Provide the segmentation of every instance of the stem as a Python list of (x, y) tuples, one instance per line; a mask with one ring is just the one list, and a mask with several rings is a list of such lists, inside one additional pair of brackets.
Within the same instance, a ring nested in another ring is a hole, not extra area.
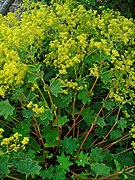
[(58, 144), (56, 149), (54, 153), (55, 155), (58, 151), (58, 149), (60, 145), (61, 137), (62, 132), (62, 128), (61, 128), (58, 126), (57, 125), (58, 131)]
[(52, 92), (48, 91), (48, 95), (51, 103), (52, 110), (54, 111), (54, 115), (56, 119), (56, 121), (58, 132), (58, 144), (56, 150), (54, 154), (57, 153), (58, 149), (60, 145), (61, 137), (62, 130), (58, 123), (58, 116), (56, 112), (55, 106), (52, 99), (51, 93)]
[(117, 107), (119, 106), (115, 107), (104, 115), (104, 119), (106, 119), (119, 108)]
[[(83, 141), (81, 145), (78, 150), (78, 154), (82, 148), (82, 147), (87, 139), (90, 133), (93, 129), (97, 119), (102, 111), (104, 107), (104, 104), (103, 104), (98, 113), (93, 122), (91, 126), (87, 132)], [(108, 93), (105, 99), (105, 102), (108, 98), (110, 93)]]
[(52, 98), (50, 91), (48, 91), (48, 95), (51, 103), (52, 110), (54, 110), (54, 106), (55, 108)]
[(116, 119), (116, 121), (110, 130), (106, 135), (103, 140), (99, 143), (96, 145), (101, 145), (103, 142), (104, 144), (104, 142), (109, 135), (117, 124), (118, 118), (120, 112), (120, 108), (119, 106), (118, 113)]
[[(126, 138), (129, 134), (130, 133), (127, 134), (119, 139), (119, 140), (116, 141), (111, 143), (103, 148), (103, 152), (104, 151), (108, 149), (114, 145), (115, 144), (123, 140), (127, 139)], [(125, 138), (125, 139), (124, 139), (124, 138)]]
[(118, 153), (116, 154), (121, 154), (133, 149), (133, 147), (129, 148), (125, 150)]
[(34, 129), (36, 133), (34, 133), (37, 137), (38, 139), (38, 143), (39, 141), (40, 146), (42, 146), (40, 140), (39, 135), (38, 137), (38, 132), (37, 128), (33, 125)]
[(74, 112), (75, 108), (76, 98), (77, 91), (75, 91), (74, 98), (72, 105), (72, 112), (73, 124), (74, 124), (73, 127), (74, 125), (73, 130), (73, 135), (72, 135), (74, 139), (75, 133), (75, 110)]
[[(74, 122), (71, 127), (71, 129), (67, 132), (66, 137), (68, 136), (71, 131), (74, 127), (76, 123), (76, 122), (79, 118), (86, 104), (87, 103), (83, 104), (78, 114), (78, 115), (74, 121)], [(92, 92), (98, 80), (98, 77), (97, 77), (92, 86), (92, 87), (88, 93), (89, 96)]]
[[(116, 176), (123, 173), (123, 171), (119, 171), (121, 172), (117, 172), (115, 173), (110, 175), (103, 178), (101, 178), (98, 180), (109, 179), (114, 176)], [(123, 170), (125, 171), (129, 171), (127, 170), (134, 169), (135, 167), (135, 166), (130, 166), (132, 167), (129, 167), (125, 169)]]
[(54, 153), (55, 154), (56, 154), (60, 145), (61, 138), (61, 134), (62, 132), (61, 128), (58, 123), (58, 117), (56, 111), (54, 111), (54, 116), (55, 114), (56, 121), (58, 132), (58, 144), (56, 149)]
[[(80, 174), (77, 174), (71, 170), (70, 171), (74, 176), (76, 178), (76, 180), (83, 179), (83, 180), (89, 180), (86, 178), (83, 175)], [(89, 179), (90, 180), (90, 179)], [(91, 179), (92, 180), (92, 179)]]
[(7, 177), (9, 179), (18, 180), (22, 180), (17, 178), (16, 178), (9, 175), (4, 176)]
[[(42, 145), (44, 153), (44, 157), (45, 167), (46, 165), (46, 148), (45, 150), (44, 142), (40, 129), (35, 117), (32, 117), (36, 124), (36, 125), (35, 129), (40, 143), (41, 142), (42, 144)], [(37, 126), (37, 130), (36, 128)], [(40, 144), (40, 145), (41, 145), (41, 144)]]
[(45, 105), (49, 108), (49, 106), (45, 99), (45, 98), (39, 87), (38, 86), (38, 90), (44, 101)]
[[(54, 111), (55, 119), (56, 117), (56, 122), (58, 130), (58, 145), (56, 149), (55, 154), (57, 152), (60, 145), (61, 138), (62, 130), (60, 126), (59, 128), (58, 121), (58, 116), (56, 112), (55, 106), (53, 102), (50, 90), (48, 88), (48, 94), (50, 101), (52, 110)], [(43, 85), (46, 86), (44, 79), (42, 79)], [(58, 74), (58, 76), (59, 76), (59, 75)], [(56, 76), (56, 78), (57, 78), (57, 77)], [(49, 106), (48, 105), (48, 107), (49, 107)]]

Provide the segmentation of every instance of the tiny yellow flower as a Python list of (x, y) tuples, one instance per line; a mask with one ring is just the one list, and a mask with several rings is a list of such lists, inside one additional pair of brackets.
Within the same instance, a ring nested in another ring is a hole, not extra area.
[(10, 143), (10, 142), (9, 138), (4, 138), (1, 143), (1, 147), (3, 145), (9, 145)]
[(29, 140), (29, 138), (28, 137), (24, 137), (21, 143), (22, 143), (23, 146), (27, 144), (28, 144)]
[(33, 104), (31, 100), (27, 106), (27, 108), (31, 108)]
[(0, 138), (4, 137), (3, 136), (2, 133), (3, 135), (4, 129), (0, 128)]

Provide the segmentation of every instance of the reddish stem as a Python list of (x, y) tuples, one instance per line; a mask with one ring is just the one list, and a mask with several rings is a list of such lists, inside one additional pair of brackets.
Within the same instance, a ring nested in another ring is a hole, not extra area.
[(121, 140), (126, 140), (123, 138), (125, 138), (130, 134), (126, 134), (126, 135), (122, 137), (118, 140), (115, 142), (110, 143), (110, 144), (104, 147), (103, 146), (103, 151), (107, 150), (108, 149), (118, 142), (123, 141)]
[[(71, 130), (75, 127), (76, 123), (80, 116), (86, 104), (87, 103), (83, 104), (78, 114), (78, 115), (74, 121), (72, 125), (70, 130), (67, 132), (66, 137), (70, 134)], [(90, 95), (92, 92), (98, 80), (98, 77), (97, 77), (92, 86), (92, 87), (88, 93)]]
[(120, 107), (118, 108), (118, 112), (117, 116), (116, 121), (110, 130), (106, 135), (103, 140), (99, 143), (97, 144), (100, 145), (103, 143), (104, 143), (104, 142), (109, 135), (117, 124), (118, 119), (120, 111)]
[[(117, 172), (108, 176), (107, 176), (103, 178), (98, 179), (100, 180), (104, 180), (102, 179), (106, 180), (104, 179), (109, 179), (114, 176), (116, 176), (123, 173), (123, 171), (119, 172)], [(129, 167), (123, 170), (125, 171), (129, 171), (130, 169), (134, 169), (135, 167), (135, 166), (130, 166), (132, 167)]]
[[(90, 133), (93, 129), (97, 119), (102, 111), (104, 107), (104, 104), (103, 104), (98, 113), (93, 122), (91, 126), (87, 132), (83, 141), (81, 145), (78, 150), (78, 154), (82, 148), (82, 147), (87, 139)], [(105, 99), (105, 101), (108, 99), (109, 95), (109, 93), (108, 93)]]

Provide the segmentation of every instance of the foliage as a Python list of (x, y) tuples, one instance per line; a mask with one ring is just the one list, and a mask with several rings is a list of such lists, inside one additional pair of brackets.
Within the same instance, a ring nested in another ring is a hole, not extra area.
[(135, 161), (134, 152), (135, 145), (133, 140), (134, 136), (134, 97), (135, 79), (134, 64), (135, 53), (134, 49), (135, 43), (134, 21), (121, 16), (120, 13), (109, 10), (100, 9), (100, 13), (93, 9), (88, 10), (77, 2), (72, 0), (58, 1), (53, 0), (49, 6), (41, 2), (36, 3), (25, 0), (23, 7), (23, 12), (9, 13), (4, 17), (0, 14), (0, 26), (1, 24), (0, 37), (0, 114), (1, 118), (0, 123), (0, 178), (36, 179), (92, 179), (107, 179), (111, 178), (116, 179), (123, 179), (130, 178), (135, 175), (134, 164)]
[[(134, 0), (112, 0), (114, 1), (106, 0), (75, 0), (78, 5), (81, 4), (88, 10), (92, 8), (93, 9), (98, 10), (96, 11), (100, 12), (100, 7), (102, 6), (103, 9), (112, 9), (116, 11), (119, 11), (121, 14), (122, 15), (128, 18), (132, 18), (135, 19), (135, 4)], [(52, 4), (51, 3), (51, 0), (29, 0), (32, 2), (43, 2), (47, 4), (48, 5)], [(63, 2), (63, 0), (57, 0), (57, 2)]]
[(114, 1), (106, 0), (77, 0), (80, 2), (88, 9), (91, 8), (99, 10), (99, 7), (102, 6), (103, 6), (104, 9), (108, 9), (106, 8), (112, 9), (116, 11), (118, 11), (122, 14), (121, 15), (127, 16), (125, 17), (131, 18), (131, 17), (135, 19), (134, 10), (134, 0), (112, 0)]

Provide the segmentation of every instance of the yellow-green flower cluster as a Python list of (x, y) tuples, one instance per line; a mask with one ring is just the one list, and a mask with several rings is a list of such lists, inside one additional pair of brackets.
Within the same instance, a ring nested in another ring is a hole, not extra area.
[(1, 69), (0, 70), (0, 95), (4, 97), (5, 91), (10, 88), (11, 88), (12, 85), (16, 86), (23, 83), (23, 79), (25, 75), (27, 68), (27, 67), (24, 63), (20, 62), (20, 59), (17, 52), (13, 50), (11, 50), (6, 47), (5, 47), (4, 43), (1, 43), (0, 46), (1, 51), (0, 60)]
[(99, 66), (98, 68), (97, 64), (93, 64), (93, 67), (89, 69), (90, 71), (90, 76), (99, 77)]
[(38, 4), (32, 3), (32, 5), (30, 6), (25, 6), (27, 7), (31, 7), (31, 11), (23, 12), (23, 15), (19, 12), (15, 13), (8, 13), (8, 15), (4, 17), (0, 14), (0, 28), (1, 26), (0, 33), (0, 96), (4, 97), (6, 92), (11, 89), (22, 83), (27, 70), (27, 64), (35, 62), (34, 52), (35, 54), (38, 48), (39, 49), (40, 49), (44, 35), (45, 29), (48, 33), (48, 27), (50, 27), (51, 26), (54, 19), (50, 18), (52, 16), (53, 18), (53, 13), (48, 9), (46, 12), (44, 5), (40, 6), (40, 11), (37, 10), (37, 8)]
[[(87, 43), (86, 42), (86, 36), (82, 34), (81, 36), (78, 36), (76, 40), (72, 38), (69, 38), (65, 36), (63, 40), (62, 36), (63, 38), (63, 34), (61, 32), (60, 34), (60, 38), (59, 40), (55, 40), (50, 43), (50, 53), (46, 55), (46, 59), (44, 61), (48, 66), (52, 66), (51, 65), (52, 60), (53, 62), (54, 67), (58, 67), (60, 69), (59, 73), (62, 74), (67, 74), (66, 69), (74, 66), (82, 61), (84, 57), (85, 48)], [(57, 53), (56, 51), (57, 49)]]
[(44, 113), (44, 107), (43, 106), (39, 107), (38, 104), (33, 104), (31, 100), (27, 106), (27, 108), (31, 108), (33, 112), (37, 114), (38, 115)]
[[(118, 13), (114, 13), (112, 10), (108, 11), (104, 11), (100, 14), (93, 10), (86, 10), (82, 5), (74, 6), (74, 0), (66, 0), (65, 3), (54, 1), (50, 7), (46, 6), (41, 3), (32, 3), (28, 0), (24, 0), (24, 8), (24, 9), (28, 9), (22, 13), (17, 12), (17, 14), (9, 13), (8, 16), (3, 17), (0, 14), (0, 24), (1, 28), (0, 33), (0, 95), (4, 97), (5, 93), (9, 90), (16, 87), (17, 85), (22, 84), (27, 70), (27, 65), (38, 62), (37, 57), (43, 52), (42, 56), (44, 60), (45, 65), (50, 67), (57, 68), (61, 76), (66, 75), (68, 71), (67, 70), (71, 68), (77, 71), (78, 64), (83, 64), (86, 56), (93, 56), (93, 54), (100, 54), (101, 58), (98, 62), (94, 62), (89, 68), (90, 72), (90, 76), (99, 77), (102, 75), (102, 68), (106, 69), (111, 74), (111, 79), (109, 87), (111, 92), (110, 96), (124, 105), (127, 102), (133, 103), (135, 83), (135, 74), (134, 69), (135, 53), (134, 49), (135, 43), (135, 25), (133, 20), (123, 17)], [(71, 82), (66, 85), (76, 87), (78, 87)], [(38, 112), (36, 104), (34, 111)], [(105, 58), (110, 56), (109, 60)], [(44, 41), (47, 45), (42, 44)]]
[(4, 137), (3, 136), (4, 129), (0, 128), (0, 138)]
[[(71, 79), (70, 81), (67, 79), (63, 80), (61, 80), (61, 82), (64, 86), (65, 87), (75, 89), (78, 87), (78, 83), (77, 82), (73, 82)], [(67, 90), (62, 91), (65, 92), (65, 95)]]
[(36, 82), (34, 83), (33, 84), (31, 88), (32, 91), (36, 91), (34, 90), (39, 88), (37, 83)]
[(25, 145), (28, 144), (29, 140), (29, 139), (28, 137), (24, 137), (21, 141), (20, 138), (22, 135), (17, 132), (8, 138), (4, 138), (1, 143), (1, 145), (4, 149), (4, 147), (6, 148), (6, 152), (4, 153), (16, 152), (21, 149), (25, 149)]

